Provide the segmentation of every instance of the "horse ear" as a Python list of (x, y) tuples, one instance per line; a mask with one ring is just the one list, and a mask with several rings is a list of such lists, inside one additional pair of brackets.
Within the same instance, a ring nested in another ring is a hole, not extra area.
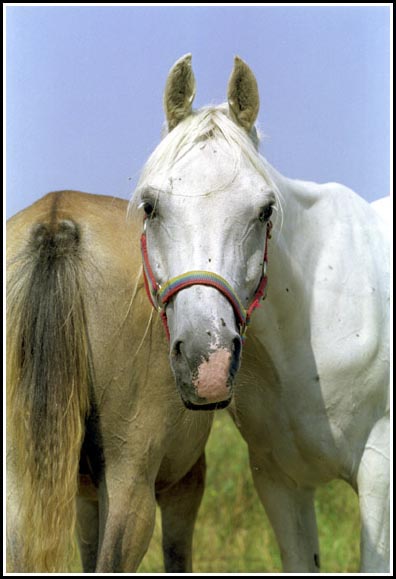
[(247, 64), (240, 58), (237, 55), (234, 60), (234, 68), (230, 77), (228, 85), (228, 102), (230, 110), (235, 121), (244, 128), (248, 133), (252, 128), (258, 115), (259, 107), (259, 93), (256, 79), (253, 73)]
[(192, 54), (187, 54), (177, 60), (169, 72), (166, 83), (164, 95), (164, 107), (169, 130), (170, 131), (187, 116), (191, 113), (192, 108), (192, 104), (195, 94), (196, 87), (195, 80), (191, 65)]

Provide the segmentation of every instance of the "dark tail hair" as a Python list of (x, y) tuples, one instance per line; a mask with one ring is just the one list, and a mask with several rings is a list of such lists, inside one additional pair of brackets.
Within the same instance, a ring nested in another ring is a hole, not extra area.
[(10, 279), (7, 285), (8, 426), (13, 451), (16, 457), (19, 495), (18, 564), (23, 572), (49, 572), (64, 571), (75, 528), (79, 457), (84, 434), (84, 423), (89, 405), (90, 359), (82, 283), (80, 229), (73, 220), (62, 220), (57, 222), (37, 225), (32, 232), (27, 248), (10, 265)]

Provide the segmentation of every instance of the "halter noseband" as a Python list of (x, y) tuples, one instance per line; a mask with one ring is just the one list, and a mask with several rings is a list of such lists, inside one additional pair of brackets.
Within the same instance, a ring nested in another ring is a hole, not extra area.
[(157, 283), (149, 260), (147, 246), (147, 240), (145, 230), (141, 236), (141, 246), (143, 265), (144, 282), (147, 295), (152, 305), (160, 314), (168, 340), (170, 340), (170, 334), (167, 320), (166, 307), (170, 300), (180, 291), (194, 285), (204, 285), (214, 287), (227, 298), (233, 308), (239, 327), (240, 334), (243, 340), (245, 338), (247, 329), (252, 313), (260, 304), (261, 299), (266, 297), (268, 252), (268, 241), (271, 237), (272, 222), (268, 220), (267, 225), (262, 274), (252, 302), (246, 311), (239, 297), (230, 284), (221, 276), (216, 273), (202, 270), (190, 271), (172, 278), (162, 286)]

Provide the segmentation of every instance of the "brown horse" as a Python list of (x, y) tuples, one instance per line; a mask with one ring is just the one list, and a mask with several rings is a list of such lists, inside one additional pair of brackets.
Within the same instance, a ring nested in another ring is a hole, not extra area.
[(156, 499), (161, 508), (165, 567), (168, 572), (191, 571), (191, 548), (193, 527), (203, 491), (205, 466), (204, 450), (214, 412), (191, 412), (185, 408), (176, 390), (168, 359), (167, 345), (158, 316), (154, 318), (144, 290), (139, 242), (141, 222), (127, 221), (127, 202), (119, 199), (70, 191), (50, 193), (9, 220), (7, 227), (7, 383), (7, 469), (7, 542), (9, 569), (15, 572), (65, 572), (76, 525), (84, 572), (130, 572), (136, 570), (148, 546), (154, 527)]

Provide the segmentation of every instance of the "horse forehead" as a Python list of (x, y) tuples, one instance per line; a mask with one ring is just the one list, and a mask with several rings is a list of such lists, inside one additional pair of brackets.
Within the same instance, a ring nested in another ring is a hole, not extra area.
[(246, 190), (255, 190), (262, 187), (265, 183), (263, 178), (242, 156), (238, 157), (224, 146), (209, 142), (198, 145), (188, 154), (177, 162), (172, 169), (170, 179), (172, 186), (172, 192), (176, 195), (184, 195), (190, 197), (199, 197), (218, 192), (235, 195), (239, 192), (246, 194)]

